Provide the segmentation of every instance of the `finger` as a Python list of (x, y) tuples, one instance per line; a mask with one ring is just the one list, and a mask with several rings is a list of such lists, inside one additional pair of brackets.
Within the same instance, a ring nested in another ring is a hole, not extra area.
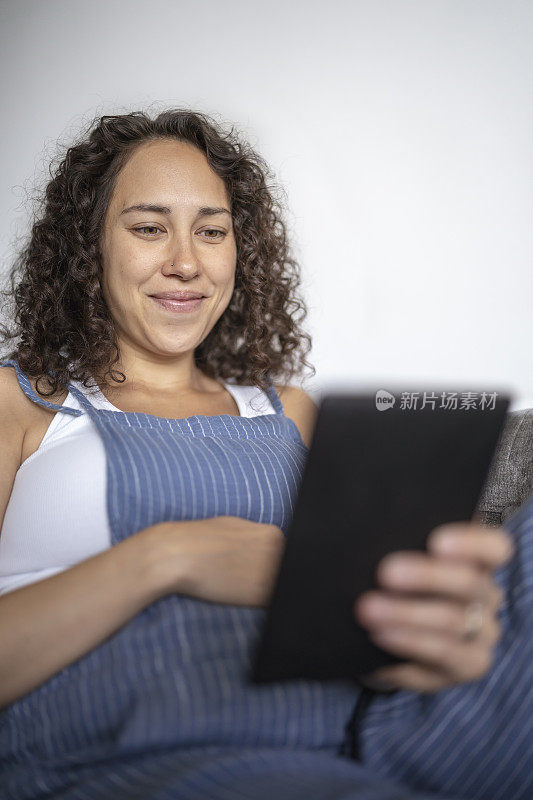
[(483, 631), (471, 642), (451, 636), (425, 631), (421, 633), (413, 629), (399, 628), (376, 632), (369, 632), (369, 636), (376, 645), (382, 649), (443, 673), (453, 680), (463, 681), (476, 679), (481, 676), (490, 668), (492, 660), (493, 641), (498, 638), (495, 630), (498, 624), (490, 620), (485, 621)]
[[(368, 592), (358, 598), (355, 605), (356, 616), (359, 622), (369, 629), (378, 630), (382, 628), (398, 626), (418, 628), (422, 631), (426, 630), (446, 633), (452, 636), (462, 637), (464, 631), (466, 609), (465, 604), (454, 601), (445, 601), (438, 599), (421, 599), (398, 596), (394, 597), (376, 592)], [(489, 604), (484, 605), (483, 611), (486, 616), (494, 614), (498, 607), (494, 596)]]
[(450, 678), (438, 670), (419, 664), (407, 662), (393, 666), (382, 668), (364, 676), (360, 676), (359, 681), (362, 685), (376, 690), (401, 689), (424, 693), (436, 692), (454, 685)]
[(450, 562), (430, 553), (417, 553), (410, 551), (390, 553), (379, 562), (376, 572), (377, 582), (385, 588), (407, 592), (420, 592), (440, 595), (466, 602), (477, 600), (488, 603), (494, 595), (494, 584), (491, 576), (486, 570), (469, 563)]
[(515, 548), (514, 542), (510, 534), (502, 528), (493, 529), (473, 524), (440, 526), (432, 530), (427, 539), (428, 551), (452, 558), (465, 558), (476, 561), (490, 569), (495, 569), (507, 562), (513, 555)]

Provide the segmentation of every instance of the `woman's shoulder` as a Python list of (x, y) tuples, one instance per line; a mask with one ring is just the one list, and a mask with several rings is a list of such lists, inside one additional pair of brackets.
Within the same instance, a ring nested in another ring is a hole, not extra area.
[(20, 388), (17, 377), (14, 370), (6, 367), (0, 369), (0, 407), (2, 423), (2, 428), (6, 431), (10, 430), (15, 435), (14, 427), (19, 432), (23, 433), (26, 404), (26, 397)]
[[(19, 382), (14, 366), (9, 365), (0, 368), (0, 399), (3, 408), (9, 410), (9, 414), (21, 429), (24, 436), (32, 426), (45, 415), (51, 417), (55, 412), (37, 404), (26, 395)], [(49, 397), (43, 398), (48, 402), (62, 404), (68, 395), (68, 390), (64, 389)], [(33, 391), (37, 394), (37, 378), (26, 375)], [(40, 389), (46, 388), (46, 382), (40, 381)]]
[(308, 448), (310, 447), (318, 410), (317, 406), (309, 394), (301, 388), (295, 386), (274, 384), (286, 416), (294, 421), (298, 428), (304, 442)]

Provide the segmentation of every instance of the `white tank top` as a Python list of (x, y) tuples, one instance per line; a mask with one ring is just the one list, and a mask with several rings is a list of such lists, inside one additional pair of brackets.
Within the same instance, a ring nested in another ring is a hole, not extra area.
[[(0, 594), (53, 575), (110, 547), (111, 543), (106, 503), (106, 454), (101, 438), (87, 413), (76, 416), (58, 411), (53, 418), (38, 449), (22, 463), (17, 472), (0, 534)], [(255, 387), (223, 383), (234, 399), (243, 418), (276, 413), (268, 395)], [(88, 390), (79, 382), (72, 380), (71, 384), (81, 392), (95, 407), (123, 413), (109, 402), (97, 387)], [(62, 405), (83, 411), (77, 399), (69, 392)]]

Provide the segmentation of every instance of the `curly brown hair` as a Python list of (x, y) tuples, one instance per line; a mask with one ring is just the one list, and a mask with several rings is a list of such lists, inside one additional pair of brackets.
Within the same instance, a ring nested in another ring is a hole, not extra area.
[(148, 141), (168, 138), (188, 142), (200, 149), (212, 169), (223, 179), (231, 206), (237, 254), (234, 292), (228, 307), (195, 352), (195, 363), (209, 378), (233, 379), (237, 384), (253, 384), (264, 390), (275, 376), (289, 381), (306, 366), (317, 372), (305, 358), (311, 347), (311, 337), (299, 327), (307, 312), (306, 304), (296, 293), (300, 283), (299, 265), (291, 255), (281, 204), (266, 181), (273, 177), (265, 160), (235, 133), (234, 126), (226, 133), (210, 116), (188, 109), (165, 109), (152, 120), (144, 111), (96, 117), (56, 167), (50, 166), (51, 178), (39, 200), (30, 235), (18, 254), (9, 273), (10, 289), (1, 292), (12, 306), (5, 316), (15, 324), (12, 329), (0, 324), (1, 341), (19, 338), (18, 345), (6, 358), (16, 358), (23, 372), (49, 383), (49, 392), (37, 390), (42, 397), (51, 396), (72, 379), (82, 382), (87, 389), (96, 375), (106, 387), (125, 380), (125, 374), (112, 368), (119, 358), (115, 326), (101, 290), (101, 246), (105, 216), (120, 171), (137, 147)]

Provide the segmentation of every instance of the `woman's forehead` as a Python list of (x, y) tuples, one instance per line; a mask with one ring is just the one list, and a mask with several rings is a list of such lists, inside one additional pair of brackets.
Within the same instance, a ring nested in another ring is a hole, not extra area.
[(130, 157), (118, 176), (114, 194), (114, 205), (124, 202), (128, 204), (154, 202), (159, 202), (166, 197), (168, 199), (175, 198), (175, 202), (190, 202), (194, 195), (200, 203), (205, 202), (207, 195), (210, 200), (220, 202), (226, 200), (226, 190), (223, 180), (210, 167), (204, 154), (197, 148), (186, 142), (170, 140), (142, 144)]

